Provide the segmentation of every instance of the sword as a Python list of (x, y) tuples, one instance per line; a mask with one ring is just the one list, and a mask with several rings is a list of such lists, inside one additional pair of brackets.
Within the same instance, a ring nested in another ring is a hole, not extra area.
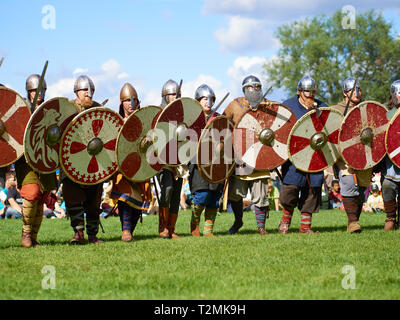
[(32, 106), (33, 110), (32, 111), (35, 109), (38, 97), (39, 97), (39, 93), (41, 93), (43, 98), (44, 95), (42, 90), (45, 74), (47, 70), (48, 65), (48, 61), (46, 61), (44, 68), (41, 75), (38, 87), (36, 91)]
[(0, 61), (0, 68), (5, 58), (4, 56), (3, 56)]
[(181, 89), (183, 81), (183, 79), (181, 79), (180, 83), (177, 90), (176, 97), (179, 98), (180, 98), (181, 93)]
[(108, 103), (109, 99), (105, 99), (107, 100), (103, 101), (103, 103), (101, 103), (101, 107), (102, 105), (103, 107)]
[(228, 92), (217, 106), (213, 109), (212, 109), (210, 114), (212, 114), (210, 115), (214, 114), (223, 103), (227, 98), (228, 97), (230, 93)]
[(344, 116), (346, 116), (346, 114), (347, 114), (350, 102), (351, 102), (352, 96), (356, 87), (357, 82), (357, 78), (354, 83), (353, 87), (350, 94), (350, 97), (346, 105), (345, 111), (344, 112)]
[(256, 107), (251, 109), (256, 110), (262, 102), (264, 102), (265, 99), (268, 94), (272, 89), (272, 85), (264, 94), (261, 100), (256, 106)]

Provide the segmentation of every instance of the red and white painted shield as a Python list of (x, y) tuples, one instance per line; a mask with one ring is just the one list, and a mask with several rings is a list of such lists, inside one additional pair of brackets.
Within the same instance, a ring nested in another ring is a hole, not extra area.
[(67, 126), (78, 113), (74, 103), (65, 98), (55, 98), (45, 102), (36, 109), (32, 115), (25, 130), (24, 143), (25, 157), (28, 164), (36, 171), (40, 173), (47, 174), (55, 172), (59, 167), (59, 147), (62, 134)]
[(117, 161), (120, 172), (129, 180), (136, 182), (143, 182), (148, 180), (155, 175), (162, 169), (163, 165), (159, 163), (158, 159), (155, 154), (153, 144), (153, 131), (158, 115), (162, 110), (159, 106), (147, 106), (136, 111), (126, 120), (118, 136), (116, 151)]
[(202, 132), (198, 146), (197, 153), (197, 164), (200, 173), (205, 180), (211, 183), (219, 183), (223, 181), (233, 174), (236, 166), (233, 149), (232, 141), (233, 137), (234, 123), (228, 118), (224, 116), (218, 116), (209, 123)]
[(100, 183), (106, 180), (114, 174), (118, 168), (115, 155), (116, 143), (118, 134), (124, 123), (122, 117), (114, 111), (103, 107), (96, 107), (84, 111), (76, 116), (67, 127), (64, 132), (61, 140), (60, 149), (60, 164), (62, 169), (69, 178), (75, 182), (82, 185), (92, 185)]
[(206, 124), (206, 120), (205, 115), (199, 102), (193, 99), (185, 97), (176, 100), (167, 105), (160, 115), (155, 126), (154, 134), (155, 138), (155, 149), (161, 163), (171, 166), (177, 166), (183, 164), (187, 164), (190, 160), (196, 156), (197, 146), (202, 130)]
[(319, 172), (333, 165), (337, 160), (340, 155), (338, 148), (338, 141), (339, 129), (343, 119), (343, 115), (338, 111), (327, 107), (323, 107), (318, 109), (321, 111), (319, 117), (317, 115), (317, 110), (310, 111), (298, 120), (293, 127), (288, 140), (288, 152), (290, 160), (296, 168), (304, 172)]
[(372, 167), (382, 160), (386, 153), (385, 144), (385, 136), (389, 121), (386, 115), (387, 110), (384, 106), (377, 102), (371, 101), (365, 101), (350, 110), (344, 119), (340, 129), (339, 138), (339, 148), (343, 159), (349, 166), (357, 170), (364, 170)]
[(274, 102), (262, 103), (256, 110), (248, 110), (239, 121), (234, 132), (234, 148), (236, 156), (248, 166), (260, 170), (271, 170), (278, 167), (288, 159), (287, 146), (288, 137), (297, 119), (292, 111), (282, 104)]
[(21, 157), (24, 152), (23, 143), (25, 129), (31, 115), (30, 108), (28, 104), (18, 93), (13, 90), (0, 86), (0, 167), (5, 167), (13, 163)]
[(385, 140), (386, 144), (386, 151), (388, 155), (391, 160), (396, 166), (400, 167), (400, 119), (398, 110), (391, 119), (389, 123), (387, 128)]

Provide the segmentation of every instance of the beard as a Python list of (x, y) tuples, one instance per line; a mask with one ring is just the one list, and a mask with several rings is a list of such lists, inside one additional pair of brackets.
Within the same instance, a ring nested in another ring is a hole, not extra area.
[(81, 106), (85, 108), (85, 109), (91, 106), (92, 106), (93, 102), (92, 98), (86, 97), (82, 100), (81, 101)]
[(247, 89), (249, 88), (245, 88), (245, 97), (249, 102), (251, 107), (254, 108), (263, 100), (263, 95), (262, 90), (256, 91), (257, 90), (251, 91)]

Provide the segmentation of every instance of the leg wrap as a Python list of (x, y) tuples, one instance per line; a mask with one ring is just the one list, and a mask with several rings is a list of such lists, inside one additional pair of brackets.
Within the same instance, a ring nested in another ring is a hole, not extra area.
[(213, 228), (217, 213), (217, 209), (211, 208), (206, 208), (205, 213), (205, 221), (203, 233), (205, 235), (214, 233), (213, 232)]
[(265, 228), (265, 223), (269, 210), (268, 212), (268, 207), (262, 207), (262, 208), (255, 206), (255, 213), (257, 225), (257, 227), (260, 227)]
[(293, 211), (290, 211), (284, 208), (283, 207), (282, 212), (283, 212), (281, 220), (282, 222), (287, 224), (291, 224), (291, 222), (293, 215)]
[(22, 219), (23, 223), (23, 227), (22, 228), (23, 232), (27, 232), (31, 233), (33, 228), (34, 223), (36, 218), (37, 202), (38, 201), (32, 201), (24, 200), (23, 203), (22, 210), (22, 214), (23, 218)]
[(40, 229), (43, 218), (43, 204), (39, 204), (38, 202), (37, 207), (36, 214), (33, 225), (32, 226), (32, 232), (31, 236), (32, 240), (36, 241), (39, 230)]
[(357, 202), (357, 197), (343, 197), (343, 201), (344, 207), (348, 217), (348, 222), (354, 222), (359, 220), (359, 217), (361, 212), (359, 206), (359, 205)]
[(199, 226), (200, 222), (201, 215), (204, 209), (204, 206), (194, 205), (192, 212), (191, 222), (191, 226), (195, 226), (193, 227)]
[(300, 229), (309, 229), (311, 228), (312, 218), (312, 214), (310, 213), (302, 212), (301, 215), (300, 225)]

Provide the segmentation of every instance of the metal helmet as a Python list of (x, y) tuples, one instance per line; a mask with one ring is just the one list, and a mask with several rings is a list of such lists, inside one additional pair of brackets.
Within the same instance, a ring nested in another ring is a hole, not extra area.
[(88, 90), (88, 94), (90, 98), (92, 98), (95, 91), (95, 86), (93, 82), (89, 77), (85, 75), (80, 75), (75, 82), (74, 87), (74, 91), (75, 93), (80, 90)]
[[(29, 98), (29, 91), (33, 90), (37, 90), (37, 89), (39, 86), (39, 84), (41, 76), (37, 74), (33, 74), (29, 76), (26, 81), (26, 89), (28, 96), (28, 100)], [(47, 89), (47, 85), (45, 80), (43, 80), (42, 89), (41, 95), (44, 100), (45, 90)]]
[(180, 99), (180, 91), (178, 94), (178, 90), (179, 86), (178, 83), (171, 79), (170, 79), (163, 85), (161, 94), (162, 98), (161, 106), (164, 107), (169, 104), (169, 102), (167, 96), (171, 94), (176, 94), (178, 99), (179, 97)]
[(212, 107), (215, 102), (216, 98), (214, 91), (208, 85), (204, 84), (203, 84), (197, 88), (195, 92), (195, 99), (199, 101), (204, 97), (208, 98), (208, 101), (209, 107)]
[(308, 75), (305, 76), (299, 80), (297, 87), (297, 90), (300, 91), (313, 91), (317, 90), (317, 88), (316, 83), (314, 79)]
[(397, 105), (398, 105), (396, 96), (399, 97), (400, 97), (400, 80), (396, 80), (391, 84), (390, 91), (391, 98), (394, 104)]
[[(360, 84), (355, 78), (352, 77), (346, 78), (343, 83), (343, 93), (345, 93), (351, 91), (355, 84), (355, 92), (357, 97), (359, 97), (361, 96), (360, 92), (361, 88)], [(356, 80), (356, 84), (355, 82)]]
[(242, 83), (242, 90), (244, 94), (245, 92), (245, 88), (249, 86), (258, 86), (262, 87), (261, 81), (256, 77), (252, 75), (250, 75), (245, 78)]
[(137, 92), (133, 86), (129, 83), (125, 83), (122, 88), (120, 92), (120, 101), (122, 102), (126, 100), (130, 100), (131, 98), (136, 99), (138, 99), (138, 95)]
[(179, 85), (175, 81), (170, 79), (164, 85), (162, 89), (162, 97), (164, 97), (169, 94), (177, 94), (178, 89)]

